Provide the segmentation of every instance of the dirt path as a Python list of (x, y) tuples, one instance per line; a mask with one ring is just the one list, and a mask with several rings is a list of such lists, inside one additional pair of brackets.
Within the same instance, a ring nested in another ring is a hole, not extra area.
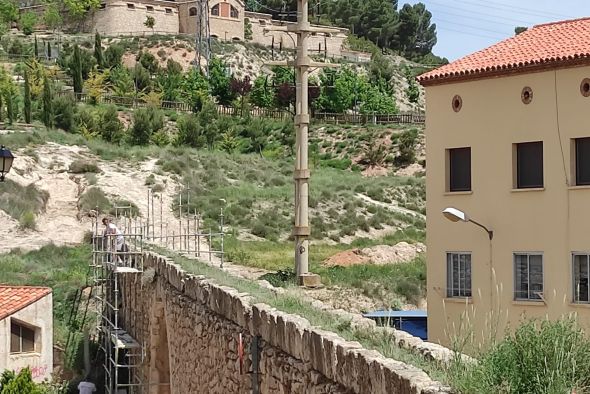
[(368, 196), (358, 193), (357, 192), (356, 197), (368, 203), (382, 207), (390, 210), (396, 212), (406, 214), (423, 219), (425, 220), (426, 216), (418, 212), (405, 208), (399, 206), (395, 204), (390, 204), (372, 199)]

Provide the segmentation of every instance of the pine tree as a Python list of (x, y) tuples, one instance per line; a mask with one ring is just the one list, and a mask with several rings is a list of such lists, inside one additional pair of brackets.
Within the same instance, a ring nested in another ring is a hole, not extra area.
[(79, 46), (75, 45), (71, 61), (70, 62), (70, 68), (72, 72), (74, 92), (78, 94), (82, 93), (83, 85), (82, 69), (81, 60), (81, 55)]
[(34, 41), (34, 51), (35, 57), (39, 58), (39, 52), (37, 36), (35, 34)]
[(24, 112), (25, 122), (28, 124), (32, 123), (31, 122), (31, 95), (30, 88), (29, 75), (28, 70), (25, 70), (24, 77)]
[(42, 98), (43, 104), (43, 108), (42, 114), (43, 122), (47, 128), (52, 127), (52, 95), (50, 83), (47, 77), (48, 76), (44, 76), (44, 84)]
[(96, 31), (95, 37), (94, 56), (96, 60), (97, 64), (99, 68), (102, 68), (104, 64), (102, 47), (100, 34)]

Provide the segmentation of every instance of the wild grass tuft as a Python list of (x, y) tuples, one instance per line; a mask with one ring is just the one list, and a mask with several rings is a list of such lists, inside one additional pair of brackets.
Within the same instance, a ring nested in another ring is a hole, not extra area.
[(50, 195), (46, 191), (38, 189), (35, 185), (31, 184), (23, 186), (7, 178), (4, 182), (0, 183), (0, 209), (6, 212), (13, 218), (20, 221), (23, 219), (20, 226), (25, 225), (26, 228), (30, 228), (31, 221), (30, 215), (33, 215), (32, 222), (34, 225), (34, 216), (44, 210)]

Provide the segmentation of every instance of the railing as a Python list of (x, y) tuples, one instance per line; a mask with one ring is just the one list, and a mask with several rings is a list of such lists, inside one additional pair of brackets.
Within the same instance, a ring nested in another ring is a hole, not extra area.
[[(320, 123), (337, 124), (423, 124), (425, 121), (425, 115), (421, 113), (383, 114), (367, 114), (325, 113), (316, 112), (311, 115), (314, 122)], [(131, 97), (124, 97), (106, 94), (94, 97), (84, 93), (62, 92), (58, 92), (56, 96), (71, 96), (79, 102), (97, 104), (112, 104), (129, 108), (144, 108), (151, 105), (141, 98)], [(292, 113), (285, 110), (261, 108), (254, 107), (250, 109), (250, 116), (257, 117), (286, 120), (293, 117)], [(186, 113), (193, 112), (192, 106), (186, 102), (170, 101), (161, 101), (160, 108), (173, 111)], [(233, 107), (218, 105), (217, 108), (218, 115), (231, 116), (243, 116), (242, 110), (238, 107)]]

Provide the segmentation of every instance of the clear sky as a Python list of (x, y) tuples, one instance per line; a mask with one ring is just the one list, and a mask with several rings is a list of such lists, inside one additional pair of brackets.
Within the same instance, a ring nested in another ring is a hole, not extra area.
[(437, 34), (438, 42), (433, 51), (437, 55), (445, 57), (452, 61), (514, 35), (514, 29), (517, 25), (530, 27), (537, 24), (567, 19), (590, 17), (590, 0), (584, 0), (439, 0), (399, 0), (400, 7), (406, 3), (414, 4), (420, 2), (424, 2), (433, 15), (433, 20), (437, 27)]

